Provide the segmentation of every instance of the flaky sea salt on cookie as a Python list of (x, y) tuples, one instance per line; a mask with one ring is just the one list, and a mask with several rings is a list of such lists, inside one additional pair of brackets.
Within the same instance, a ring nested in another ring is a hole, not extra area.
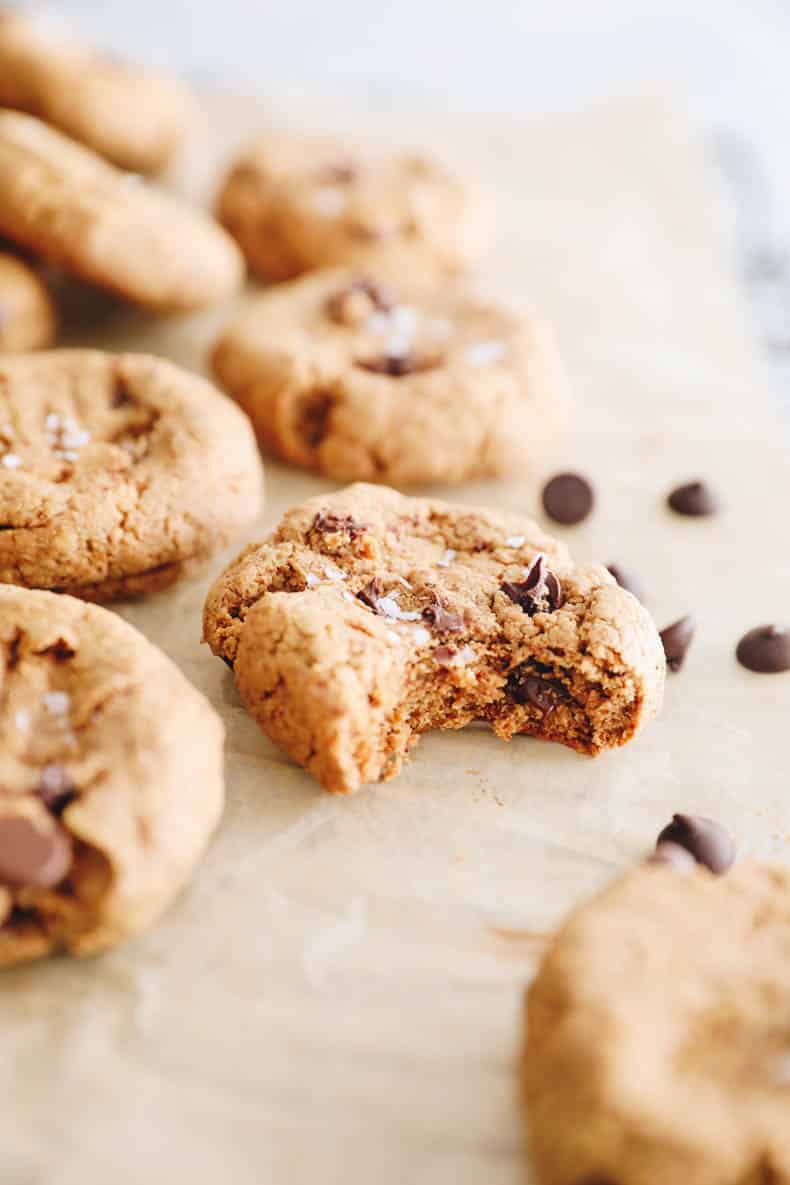
[(244, 270), (242, 258), (232, 239), (207, 214), (137, 178), (120, 172), (101, 158), (33, 117), (4, 109), (0, 113), (0, 234), (74, 275), (130, 301), (160, 311), (197, 309), (225, 299), (241, 285)]
[(217, 202), (218, 215), (240, 244), (253, 270), (278, 281), (318, 268), (341, 265), (368, 266), (394, 263), (404, 272), (439, 277), (465, 269), (479, 256), (488, 239), (489, 213), (473, 185), (457, 177), (431, 154), (396, 150), (335, 136), (269, 131), (262, 134), (236, 161), (223, 182)]
[(190, 877), (220, 817), (223, 801), (223, 728), (218, 716), (169, 659), (117, 615), (66, 596), (0, 586), (0, 869), (0, 968), (63, 950), (82, 956), (105, 949), (153, 924)]
[(78, 41), (61, 23), (42, 14), (4, 8), (0, 10), (0, 105), (19, 109), (41, 118), (96, 151), (121, 168), (135, 172), (149, 172), (163, 167), (178, 146), (191, 118), (193, 103), (189, 90), (176, 80), (120, 61)]
[(216, 581), (204, 608), (204, 636), (214, 652), (232, 666), (242, 699), (265, 733), (330, 790), (344, 792), (396, 775), (420, 734), (434, 728), (457, 729), (475, 720), (486, 720), (503, 740), (523, 732), (591, 754), (627, 743), (659, 708), (666, 664), (657, 630), (646, 610), (601, 567), (574, 565), (566, 549), (527, 518), (403, 496), (385, 487), (354, 485), (336, 494), (315, 498), (288, 512), (268, 541), (248, 547)]
[(94, 601), (155, 592), (187, 574), (255, 518), (260, 508), (262, 480), (259, 456), (250, 424), (236, 406), (208, 383), (160, 358), (76, 350), (12, 356), (0, 361), (0, 582), (66, 591)]
[(370, 272), (333, 268), (272, 289), (255, 299), (225, 330), (212, 353), (215, 376), (249, 413), (263, 445), (290, 462), (340, 480), (370, 480), (401, 486), (430, 482), (454, 482), (529, 468), (561, 432), (567, 415), (568, 385), (549, 327), (533, 317), (514, 313), (455, 285), (425, 286)]

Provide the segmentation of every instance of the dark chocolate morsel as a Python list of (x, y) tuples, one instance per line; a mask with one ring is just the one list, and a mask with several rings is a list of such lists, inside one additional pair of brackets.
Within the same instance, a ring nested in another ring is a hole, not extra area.
[(594, 491), (589, 481), (579, 474), (569, 472), (556, 475), (544, 487), (542, 494), (542, 501), (545, 512), (553, 520), (564, 525), (575, 525), (586, 519), (593, 509), (594, 501)]
[(687, 516), (708, 516), (717, 512), (720, 507), (719, 499), (712, 489), (705, 483), (701, 481), (694, 481), (677, 487), (670, 492), (667, 499), (668, 506), (676, 513)]
[(423, 371), (432, 369), (439, 365), (439, 358), (433, 355), (410, 352), (402, 354), (387, 354), (365, 359), (358, 359), (355, 364), (362, 369), (374, 373), (385, 375), (389, 377), (402, 377)]
[(614, 562), (613, 564), (607, 565), (607, 569), (614, 578), (618, 585), (627, 591), (631, 592), (640, 602), (644, 603), (646, 599), (643, 585), (634, 572)]
[(674, 672), (679, 671), (683, 665), (688, 650), (696, 630), (696, 622), (692, 616), (687, 615), (660, 631), (660, 635), (666, 658), (668, 668)]
[(422, 610), (422, 618), (440, 633), (450, 633), (463, 631), (465, 627), (465, 621), (460, 614), (450, 611), (440, 602), (436, 602)]
[(68, 833), (54, 821), (50, 827), (39, 829), (32, 820), (22, 815), (0, 815), (0, 883), (10, 888), (34, 887), (47, 888), (52, 887), (62, 880), (70, 867), (72, 856), (72, 845)]
[(751, 671), (759, 673), (780, 673), (790, 669), (790, 629), (770, 624), (753, 628), (742, 637), (736, 649), (736, 656), (741, 665)]
[(538, 553), (528, 569), (524, 580), (519, 582), (505, 581), (501, 586), (503, 592), (529, 616), (533, 616), (539, 612), (552, 612), (564, 605), (564, 596), (559, 579), (548, 569), (545, 555)]
[(686, 849), (701, 864), (717, 875), (726, 872), (734, 862), (736, 847), (734, 839), (726, 829), (714, 821), (704, 817), (681, 814), (673, 814), (673, 820), (660, 833), (657, 842), (657, 848), (664, 844), (674, 844)]

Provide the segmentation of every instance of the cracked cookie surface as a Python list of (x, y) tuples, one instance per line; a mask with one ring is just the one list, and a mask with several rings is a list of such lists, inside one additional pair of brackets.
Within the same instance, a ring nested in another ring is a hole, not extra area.
[(706, 1185), (786, 1185), (790, 1180), (790, 872), (748, 862), (720, 878), (699, 867), (685, 869), (653, 864), (632, 871), (575, 912), (556, 935), (529, 992), (525, 1078), (532, 1158), (540, 1185), (666, 1185), (669, 1181)]
[(63, 949), (80, 956), (104, 949), (152, 924), (190, 876), (220, 816), (223, 802), (223, 725), (212, 708), (165, 656), (130, 626), (109, 611), (63, 596), (0, 585), (0, 646), (3, 656), (0, 703), (0, 967), (26, 961)]
[(232, 166), (221, 188), (217, 203), (218, 217), (238, 241), (252, 269), (274, 280), (288, 279), (310, 270), (341, 265), (372, 266), (391, 263), (406, 272), (438, 277), (463, 270), (478, 257), (488, 237), (488, 216), (478, 194), (430, 154), (377, 148), (335, 136), (269, 131), (259, 137)]
[(13, 243), (26, 247), (71, 274), (143, 306), (162, 311), (201, 308), (228, 297), (243, 281), (243, 261), (232, 239), (209, 216), (137, 178), (121, 173), (107, 162), (35, 118), (16, 111), (4, 110), (0, 112), (0, 233)]
[(146, 173), (164, 166), (183, 137), (193, 109), (189, 91), (178, 81), (141, 68), (128, 65), (79, 42), (31, 14), (0, 8), (0, 105), (19, 109), (43, 119), (106, 157), (122, 169)]
[(139, 594), (165, 587), (208, 557), (258, 514), (261, 497), (261, 467), (252, 430), (240, 410), (203, 380), (163, 360), (141, 355), (114, 355), (76, 349), (0, 358), (0, 582), (65, 591), (94, 601)]
[(403, 496), (387, 488), (359, 484), (333, 495), (316, 498), (288, 512), (268, 541), (248, 547), (215, 582), (204, 608), (204, 636), (214, 652), (232, 666), (243, 702), (267, 735), (330, 790), (343, 792), (396, 775), (421, 732), (436, 728), (460, 728), (476, 719), (486, 720), (502, 739), (524, 732), (592, 754), (626, 743), (660, 706), (666, 665), (656, 628), (644, 608), (601, 567), (573, 565), (567, 550), (527, 518)]
[(402, 486), (423, 482), (457, 482), (474, 477), (496, 475), (529, 465), (560, 432), (567, 416), (567, 383), (549, 327), (447, 286), (431, 289), (341, 269), (318, 273), (271, 290), (255, 300), (225, 331), (212, 352), (215, 376), (249, 414), (264, 446), (289, 461), (341, 481), (364, 480)]
[(23, 261), (12, 255), (0, 251), (0, 352), (19, 352), (42, 348), (50, 344), (55, 335), (56, 327), (56, 316), (53, 301), (45, 285), (35, 271)]

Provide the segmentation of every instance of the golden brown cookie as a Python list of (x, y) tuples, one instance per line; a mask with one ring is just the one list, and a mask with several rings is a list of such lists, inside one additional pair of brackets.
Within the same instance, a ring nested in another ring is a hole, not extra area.
[(318, 268), (342, 265), (372, 267), (395, 263), (404, 274), (443, 276), (464, 269), (479, 256), (488, 237), (488, 218), (478, 195), (470, 185), (453, 175), (434, 157), (423, 153), (387, 150), (334, 136), (267, 131), (234, 164), (222, 185), (217, 204), (219, 218), (239, 242), (253, 270), (278, 281)]
[(21, 260), (10, 254), (0, 251), (0, 352), (18, 352), (38, 349), (51, 344), (56, 332), (56, 314), (52, 299), (45, 285), (35, 271)]
[(0, 110), (0, 234), (75, 275), (131, 301), (161, 311), (204, 307), (227, 297), (241, 284), (244, 263), (233, 241), (210, 217), (139, 179), (122, 173), (89, 151), (38, 120), (15, 111)]
[(190, 119), (193, 105), (188, 89), (175, 79), (126, 64), (81, 43), (35, 15), (2, 8), (0, 12), (0, 105), (20, 109), (40, 118), (104, 156), (122, 169), (144, 173), (160, 169), (169, 159), (182, 139)]
[(311, 500), (287, 513), (269, 540), (247, 548), (216, 582), (204, 607), (204, 635), (213, 651), (232, 666), (242, 699), (265, 733), (330, 790), (344, 792), (396, 775), (421, 732), (486, 720), (503, 740), (524, 732), (592, 754), (627, 743), (660, 707), (666, 665), (657, 631), (646, 610), (601, 567), (574, 565), (565, 549), (527, 518), (403, 496), (390, 489), (362, 484)]
[(75, 350), (15, 356), (0, 361), (0, 581), (69, 592), (94, 601), (140, 594), (164, 588), (196, 566), (258, 514), (261, 495), (261, 468), (254, 437), (246, 417), (207, 382), (163, 360), (139, 355), (117, 355)]
[(0, 585), (0, 651), (2, 655), (0, 726), (0, 968), (64, 949), (79, 956), (98, 952), (153, 924), (187, 881), (219, 819), (223, 801), (223, 727), (216, 713), (167, 657), (116, 615), (72, 598)]
[(559, 433), (567, 417), (567, 381), (549, 329), (538, 321), (509, 311), (452, 286), (427, 287), (382, 279), (378, 275), (342, 269), (319, 272), (267, 291), (230, 324), (213, 350), (213, 367), (218, 378), (249, 414), (264, 445), (285, 459), (341, 481), (364, 480), (403, 486), (427, 482), (454, 482), (526, 469)]
[(721, 878), (704, 869), (665, 863), (640, 866), (576, 911), (555, 936), (529, 993), (525, 1073), (532, 1159), (539, 1185), (691, 1185), (785, 1185), (790, 1173), (790, 871), (747, 863)]

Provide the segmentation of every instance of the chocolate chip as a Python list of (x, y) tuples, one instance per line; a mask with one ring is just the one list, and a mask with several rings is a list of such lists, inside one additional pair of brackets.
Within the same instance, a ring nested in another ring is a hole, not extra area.
[(687, 652), (696, 631), (696, 621), (692, 616), (687, 615), (660, 631), (660, 635), (666, 658), (668, 668), (674, 672), (679, 671), (683, 665)]
[(129, 390), (126, 380), (118, 375), (115, 379), (111, 397), (111, 407), (116, 410), (131, 405), (135, 402)]
[(0, 883), (10, 888), (33, 887), (49, 888), (55, 885), (63, 879), (71, 864), (72, 852), (71, 840), (67, 832), (56, 824), (46, 829), (40, 829), (29, 819), (21, 815), (8, 815), (0, 817)]
[(552, 612), (564, 605), (564, 595), (559, 581), (555, 574), (549, 571), (545, 555), (539, 553), (532, 562), (523, 581), (519, 582), (502, 582), (502, 591), (530, 617), (539, 612)]
[(453, 661), (458, 652), (456, 648), (446, 645), (440, 645), (433, 650), (433, 658), (437, 664), (444, 667), (448, 667), (453, 665)]
[(790, 669), (790, 629), (769, 624), (752, 629), (742, 637), (736, 649), (736, 656), (741, 665), (751, 671), (759, 673), (780, 673)]
[(375, 612), (379, 611), (378, 603), (383, 593), (383, 588), (380, 582), (374, 578), (356, 594), (358, 599), (364, 604)]
[(575, 525), (587, 518), (594, 506), (594, 491), (588, 480), (579, 474), (568, 472), (556, 475), (544, 487), (542, 495), (543, 506), (547, 515), (555, 521), (564, 525)]
[(374, 311), (387, 313), (393, 309), (397, 302), (392, 292), (374, 280), (361, 276), (330, 296), (326, 303), (326, 309), (331, 318), (341, 324), (355, 323), (359, 318), (356, 314), (362, 309), (367, 317)]
[(644, 588), (638, 577), (629, 569), (617, 564), (609, 564), (607, 569), (614, 578), (619, 586), (633, 594), (640, 602), (644, 603), (646, 599), (644, 592)]
[(511, 673), (507, 687), (508, 693), (515, 703), (523, 704), (531, 704), (546, 714), (552, 712), (556, 706), (556, 697), (557, 689), (546, 680), (531, 672), (518, 670)]
[(74, 657), (77, 652), (62, 638), (58, 638), (54, 643), (42, 649), (35, 652), (37, 656), (44, 657), (49, 657), (59, 663), (68, 661)]
[(671, 491), (667, 499), (668, 506), (676, 513), (687, 516), (707, 516), (716, 513), (720, 506), (719, 499), (711, 488), (705, 483), (701, 481), (694, 481), (677, 487)]
[(367, 524), (359, 523), (350, 515), (340, 516), (330, 513), (318, 512), (310, 528), (326, 534), (345, 533), (352, 541), (365, 531)]
[(42, 768), (37, 789), (38, 794), (52, 814), (60, 814), (70, 802), (74, 800), (76, 787), (66, 767), (60, 763), (50, 763)]
[(316, 449), (323, 443), (329, 431), (332, 413), (336, 402), (335, 397), (328, 392), (316, 391), (307, 395), (300, 401), (295, 410), (295, 434), (302, 439), (310, 449)]
[(733, 837), (725, 828), (708, 818), (683, 814), (673, 814), (673, 820), (660, 833), (657, 842), (657, 848), (665, 844), (677, 845), (691, 853), (695, 860), (717, 875), (726, 872), (734, 862), (736, 846)]
[(686, 848), (675, 842), (663, 842), (659, 841), (655, 850), (647, 859), (647, 864), (668, 865), (680, 871), (686, 871), (696, 866), (697, 862), (694, 856)]
[(442, 603), (438, 601), (422, 610), (422, 618), (433, 627), (438, 633), (450, 633), (463, 631), (466, 623), (460, 614), (449, 611)]
[(391, 377), (401, 377), (435, 368), (439, 365), (439, 359), (436, 355), (420, 354), (412, 352), (401, 354), (386, 354), (368, 359), (358, 359), (355, 364), (362, 369), (374, 373), (381, 374)]

